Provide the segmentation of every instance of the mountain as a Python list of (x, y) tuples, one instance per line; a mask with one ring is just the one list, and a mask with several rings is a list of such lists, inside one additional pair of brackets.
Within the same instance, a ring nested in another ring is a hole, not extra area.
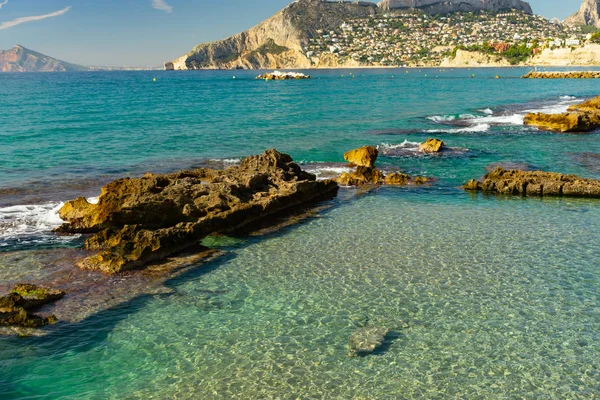
[(482, 10), (489, 11), (496, 11), (514, 9), (520, 10), (525, 12), (531, 14), (532, 10), (530, 6), (527, 2), (519, 0), (446, 0), (382, 0), (378, 5), (382, 10), (412, 9), (418, 9), (431, 14), (441, 14), (460, 11), (478, 11)]
[(67, 63), (25, 48), (19, 45), (15, 45), (12, 49), (5, 51), (0, 51), (0, 72), (58, 72), (81, 71), (89, 70), (83, 66)]
[(190, 69), (233, 69), (237, 68), (260, 69), (282, 68), (288, 65), (310, 68), (311, 62), (302, 52), (302, 48), (308, 44), (310, 38), (318, 36), (318, 29), (329, 30), (339, 26), (346, 20), (352, 18), (363, 18), (377, 13), (377, 5), (367, 2), (345, 3), (339, 2), (333, 3), (316, 0), (297, 0), (270, 18), (250, 29), (226, 39), (196, 46), (191, 52), (176, 60), (165, 64), (165, 69), (185, 70)]
[(335, 51), (335, 38), (331, 39), (334, 50), (318, 55), (312, 55), (309, 49), (312, 40), (327, 37), (330, 31), (334, 31), (350, 21), (375, 16), (383, 16), (388, 13), (405, 13), (407, 8), (411, 13), (415, 11), (427, 13), (449, 13), (457, 11), (475, 11), (479, 10), (498, 11), (509, 9), (517, 9), (529, 14), (533, 13), (528, 3), (518, 0), (384, 0), (377, 5), (371, 2), (357, 1), (296, 0), (278, 13), (253, 28), (223, 40), (198, 45), (189, 53), (173, 61), (165, 63), (166, 70), (214, 69), (266, 69), (289, 68), (351, 67), (361, 65), (361, 61), (347, 57), (342, 60)]
[(593, 26), (600, 29), (600, 0), (584, 0), (580, 8), (580, 10), (565, 20), (565, 23), (571, 25), (586, 25)]

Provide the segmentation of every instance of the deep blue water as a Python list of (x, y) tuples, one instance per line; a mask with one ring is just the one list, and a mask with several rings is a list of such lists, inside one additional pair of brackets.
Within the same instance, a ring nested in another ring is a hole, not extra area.
[[(498, 163), (600, 178), (600, 134), (570, 135), (541, 132), (522, 125), (522, 116), (529, 110), (560, 111), (600, 92), (600, 80), (522, 80), (525, 69), (421, 70), (311, 70), (311, 81), (258, 82), (253, 71), (0, 74), (0, 279), (8, 284), (45, 267), (37, 249), (51, 252), (80, 243), (75, 239), (54, 236), (49, 230), (59, 222), (54, 212), (61, 202), (83, 194), (94, 197), (102, 184), (116, 177), (229, 163), (272, 147), (285, 152), (321, 177), (344, 170), (343, 152), (364, 145), (380, 146), (379, 167), (437, 178), (432, 187), (384, 189), (354, 198), (347, 189), (321, 217), (266, 237), (223, 243), (230, 256), (213, 262), (203, 272), (168, 283), (171, 296), (144, 296), (41, 338), (0, 338), (0, 398), (362, 398), (594, 398), (600, 395), (599, 355), (600, 305), (599, 239), (600, 203), (590, 200), (499, 198), (467, 195), (458, 186)], [(395, 327), (407, 323), (383, 354), (358, 359), (347, 357), (347, 338), (366, 319), (370, 324)], [(442, 139), (453, 150), (442, 156), (424, 156), (415, 151), (418, 144), (431, 137)]]

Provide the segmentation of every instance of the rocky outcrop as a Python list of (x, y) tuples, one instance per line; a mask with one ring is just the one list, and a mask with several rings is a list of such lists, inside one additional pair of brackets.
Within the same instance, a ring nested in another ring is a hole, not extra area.
[(56, 301), (65, 296), (64, 292), (28, 284), (20, 284), (15, 286), (9, 294), (0, 298), (0, 326), (15, 326), (29, 328), (38, 328), (50, 324), (57, 322), (56, 316), (42, 317), (31, 313), (42, 306)]
[(250, 29), (226, 39), (198, 45), (189, 53), (165, 65), (166, 69), (180, 70), (201, 69), (270, 69), (293, 68), (303, 69), (312, 67), (313, 62), (302, 49), (309, 44), (310, 38), (317, 37), (319, 29), (330, 30), (338, 27), (346, 20), (374, 15), (377, 11), (376, 5), (371, 3), (330, 2), (315, 0), (297, 0), (275, 15)]
[(419, 151), (423, 152), (424, 153), (440, 153), (445, 147), (445, 146), (444, 142), (438, 139), (427, 139), (426, 142), (422, 143), (419, 147)]
[(417, 9), (430, 14), (442, 14), (463, 11), (469, 12), (485, 10), (486, 11), (497, 11), (514, 9), (523, 11), (529, 14), (533, 14), (531, 7), (527, 2), (519, 0), (422, 0), (383, 0), (377, 5), (382, 9), (386, 11), (400, 9)]
[(377, 159), (379, 152), (375, 147), (369, 146), (366, 146), (350, 151), (344, 154), (344, 158), (348, 161), (357, 166), (356, 170), (352, 172), (346, 172), (339, 176), (336, 180), (340, 185), (347, 186), (378, 185), (382, 185), (403, 186), (411, 183), (419, 185), (429, 182), (428, 178), (420, 177), (412, 178), (405, 174), (400, 172), (394, 172), (386, 175), (375, 167), (375, 163)]
[(61, 72), (84, 71), (89, 68), (64, 62), (42, 54), (33, 51), (25, 48), (19, 45), (15, 45), (12, 49), (5, 51), (0, 51), (0, 72)]
[(390, 329), (382, 327), (362, 327), (355, 331), (349, 338), (349, 357), (362, 356), (366, 356), (374, 352), (382, 347), (387, 336), (390, 332)]
[(287, 72), (275, 71), (271, 73), (266, 73), (258, 76), (256, 79), (273, 80), (300, 80), (311, 79), (311, 76), (302, 73), (292, 72)]
[(531, 71), (522, 77), (525, 79), (596, 79), (600, 78), (600, 71), (572, 71), (568, 72), (556, 71), (541, 72), (535, 71)]
[(472, 180), (463, 186), (465, 190), (482, 192), (491, 194), (533, 196), (551, 196), (593, 198), (600, 198), (600, 181), (591, 179), (581, 178), (575, 175), (567, 175), (558, 173), (537, 171), (505, 170), (499, 167), (485, 176), (482, 183), (476, 180)]
[(584, 25), (593, 26), (600, 29), (600, 2), (597, 0), (584, 0), (579, 10), (574, 14), (569, 17), (565, 20), (565, 24), (572, 25)]
[(317, 201), (330, 198), (336, 195), (338, 187), (334, 181), (317, 181), (314, 175), (305, 172), (287, 155), (269, 149), (263, 155), (245, 158), (239, 166), (228, 168), (222, 171), (202, 169), (165, 175), (148, 174), (140, 178), (116, 180), (103, 188), (97, 204), (90, 204), (83, 197), (67, 203), (58, 213), (68, 223), (58, 229), (64, 233), (94, 233), (86, 242), (86, 249), (98, 252), (80, 262), (79, 266), (85, 269), (99, 270), (110, 274), (132, 269), (137, 269), (193, 246), (209, 234), (231, 232), (280, 213), (290, 214)]
[(344, 159), (349, 162), (357, 166), (361, 166), (369, 168), (375, 167), (374, 166), (379, 154), (377, 148), (370, 146), (365, 146), (360, 148), (349, 151), (344, 154)]
[(572, 106), (569, 108), (567, 113), (557, 114), (529, 113), (524, 118), (525, 125), (535, 126), (543, 130), (547, 130), (564, 133), (585, 133), (600, 128), (600, 96), (580, 104)]

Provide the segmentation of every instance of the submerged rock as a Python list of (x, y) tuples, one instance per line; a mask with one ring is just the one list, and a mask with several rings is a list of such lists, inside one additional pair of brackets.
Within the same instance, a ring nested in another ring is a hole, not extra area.
[(362, 356), (367, 356), (383, 346), (386, 336), (390, 333), (390, 329), (381, 327), (362, 327), (354, 332), (349, 339), (349, 357)]
[(355, 165), (369, 168), (373, 168), (380, 152), (375, 147), (369, 146), (365, 146), (363, 147), (346, 152), (344, 155), (345, 160)]
[(600, 97), (596, 97), (583, 103), (569, 107), (568, 112), (560, 114), (528, 113), (523, 120), (526, 125), (534, 126), (544, 130), (566, 133), (588, 132), (600, 128)]
[(440, 153), (445, 147), (445, 146), (444, 142), (438, 139), (427, 139), (425, 143), (421, 144), (419, 147), (419, 151), (423, 152), (424, 153)]
[(534, 171), (505, 170), (501, 168), (497, 168), (485, 176), (483, 182), (472, 180), (465, 184), (463, 188), (469, 191), (478, 191), (487, 193), (511, 195), (546, 196), (582, 197), (593, 198), (600, 198), (600, 181), (591, 179), (581, 178), (575, 175), (568, 175), (550, 172)]
[(263, 155), (245, 158), (239, 166), (230, 167), (222, 171), (201, 169), (165, 175), (146, 174), (141, 178), (129, 178), (117, 180), (104, 187), (97, 204), (90, 204), (83, 197), (67, 203), (59, 212), (60, 217), (69, 222), (58, 230), (69, 233), (95, 233), (86, 242), (86, 248), (98, 252), (77, 264), (83, 268), (112, 273), (141, 268), (154, 261), (159, 261), (173, 254), (196, 245), (209, 234), (230, 232), (280, 213), (292, 213), (315, 202), (333, 197), (337, 194), (338, 186), (333, 180), (317, 181), (314, 175), (305, 172), (287, 155), (269, 149)]
[(9, 294), (0, 298), (0, 326), (15, 326), (29, 328), (36, 328), (57, 322), (56, 316), (42, 317), (30, 313), (30, 311), (35, 310), (46, 304), (52, 303), (64, 297), (64, 292), (28, 284), (21, 284), (15, 286)]

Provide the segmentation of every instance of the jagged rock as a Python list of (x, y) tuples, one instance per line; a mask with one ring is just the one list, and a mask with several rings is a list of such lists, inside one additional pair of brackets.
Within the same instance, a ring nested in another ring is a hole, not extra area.
[(414, 184), (419, 185), (423, 185), (429, 183), (431, 180), (429, 178), (425, 177), (415, 177), (413, 180)]
[(386, 176), (384, 180), (384, 184), (389, 185), (405, 185), (409, 182), (410, 178), (408, 175), (400, 172), (396, 172), (390, 174)]
[(600, 127), (600, 113), (596, 112), (568, 112), (570, 113), (556, 114), (530, 113), (525, 116), (524, 123), (527, 125), (538, 127), (539, 129), (564, 133), (583, 133), (592, 131)]
[(366, 146), (346, 152), (344, 155), (345, 160), (357, 166), (361, 166), (370, 168), (374, 167), (374, 166), (379, 154), (377, 148), (370, 146)]
[(567, 175), (558, 173), (538, 171), (528, 172), (516, 170), (505, 170), (500, 167), (484, 176), (483, 182), (472, 180), (466, 183), (463, 188), (469, 191), (478, 191), (486, 193), (509, 195), (546, 196), (580, 197), (587, 198), (600, 198), (600, 181), (591, 179), (581, 178), (575, 175)]
[(55, 323), (58, 319), (54, 316), (42, 317), (30, 313), (30, 311), (37, 309), (42, 306), (56, 301), (65, 296), (64, 292), (28, 284), (20, 284), (15, 286), (9, 294), (0, 298), (0, 326), (16, 326), (30, 328), (36, 328)]
[(13, 288), (12, 293), (18, 294), (21, 298), (19, 305), (28, 310), (36, 309), (46, 304), (61, 300), (65, 295), (65, 291), (51, 289), (30, 284), (18, 284)]
[(531, 113), (526, 115), (523, 122), (527, 125), (535, 126), (541, 129), (565, 133), (588, 132), (600, 128), (600, 96), (579, 104), (569, 107), (568, 112), (561, 114), (555, 114)]
[(419, 151), (423, 152), (424, 153), (437, 153), (441, 152), (444, 148), (445, 146), (444, 142), (438, 139), (427, 139), (427, 141), (419, 146)]
[(79, 267), (111, 273), (140, 268), (151, 262), (161, 260), (170, 255), (193, 246), (209, 234), (230, 232), (282, 212), (291, 213), (315, 202), (333, 197), (337, 194), (338, 186), (334, 181), (317, 181), (314, 175), (305, 172), (287, 155), (271, 149), (261, 155), (249, 157), (243, 160), (240, 166), (231, 167), (221, 171), (202, 169), (165, 175), (146, 174), (141, 178), (117, 180), (104, 187), (97, 204), (91, 204), (82, 198), (69, 202), (59, 211), (59, 215), (68, 222), (58, 230), (69, 233), (95, 233), (86, 243), (86, 248), (98, 252), (80, 262)]
[(362, 166), (358, 166), (355, 172), (349, 173), (343, 173), (337, 180), (338, 183), (345, 186), (358, 186), (368, 184), (379, 185), (384, 183), (385, 177), (383, 173), (375, 168), (371, 168)]
[(391, 329), (379, 327), (362, 327), (353, 333), (349, 339), (349, 356), (353, 357), (356, 356), (366, 356), (371, 354), (382, 346), (386, 337), (389, 333)]

